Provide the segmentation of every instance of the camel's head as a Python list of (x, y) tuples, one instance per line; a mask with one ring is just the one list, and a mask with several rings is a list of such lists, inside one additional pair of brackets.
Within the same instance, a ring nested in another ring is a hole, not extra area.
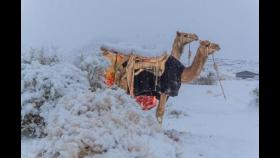
[(180, 32), (178, 31), (177, 30), (176, 35), (177, 33), (176, 38), (179, 40), (177, 41), (184, 45), (192, 42), (193, 41), (197, 41), (199, 39), (197, 35), (193, 33)]
[(218, 44), (211, 42), (207, 40), (200, 40), (200, 46), (207, 49), (206, 50), (207, 55), (211, 55), (212, 54), (216, 51), (219, 51), (220, 50), (220, 46)]

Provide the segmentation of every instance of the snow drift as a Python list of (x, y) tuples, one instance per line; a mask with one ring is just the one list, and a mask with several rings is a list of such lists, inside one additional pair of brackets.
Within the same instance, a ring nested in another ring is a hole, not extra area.
[[(27, 53), (22, 53), (21, 90), (21, 100), (22, 137), (26, 139), (34, 139), (38, 140), (36, 147), (33, 148), (32, 153), (21, 153), (27, 157), (65, 157), (69, 158), (84, 157), (125, 157), (129, 158), (133, 157), (144, 158), (167, 157), (174, 158), (180, 154), (179, 145), (180, 141), (177, 139), (173, 140), (174, 134), (162, 130), (154, 118), (153, 113), (143, 112), (134, 100), (122, 90), (116, 87), (112, 89), (106, 88), (102, 80), (103, 71), (107, 63), (94, 52), (89, 56), (84, 56), (75, 61), (71, 62), (64, 61), (55, 55), (42, 50), (34, 50)], [(165, 148), (159, 152), (158, 148)]]

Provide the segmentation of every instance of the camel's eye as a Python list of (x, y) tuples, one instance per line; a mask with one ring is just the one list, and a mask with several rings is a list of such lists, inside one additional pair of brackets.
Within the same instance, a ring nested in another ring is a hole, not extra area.
[(188, 37), (188, 35), (184, 35), (184, 37)]

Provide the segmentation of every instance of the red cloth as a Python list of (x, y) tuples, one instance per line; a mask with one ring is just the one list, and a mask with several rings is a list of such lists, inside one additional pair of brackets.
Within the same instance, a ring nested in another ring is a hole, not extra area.
[(137, 103), (141, 105), (139, 106), (141, 106), (143, 110), (149, 110), (157, 105), (157, 101), (156, 96), (136, 96), (135, 98)]

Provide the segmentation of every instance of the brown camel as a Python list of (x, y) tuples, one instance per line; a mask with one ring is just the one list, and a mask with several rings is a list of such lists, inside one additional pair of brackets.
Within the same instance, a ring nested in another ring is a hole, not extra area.
[[(184, 69), (182, 74), (181, 75), (181, 83), (187, 83), (192, 81), (198, 77), (201, 72), (203, 67), (207, 60), (208, 56), (209, 55), (213, 54), (216, 51), (220, 50), (220, 48), (218, 44), (210, 42), (211, 41), (206, 40), (204, 41), (200, 41), (200, 45), (197, 51), (196, 55), (191, 65), (192, 66), (187, 67)], [(164, 114), (165, 106), (166, 101), (168, 96), (165, 94), (161, 93), (160, 97), (159, 106), (157, 107), (156, 114), (157, 119), (160, 124), (161, 122)]]
[[(109, 72), (120, 73), (119, 75), (115, 75), (114, 79), (116, 84), (121, 88), (125, 90), (129, 89), (128, 88), (127, 79), (125, 75), (122, 75), (125, 73), (126, 69), (121, 65), (129, 59), (130, 55), (112, 50), (108, 50), (107, 48), (103, 47), (101, 47), (102, 55), (111, 62), (111, 66), (108, 68), (106, 72)], [(185, 45), (190, 43), (199, 39), (197, 35), (193, 33), (182, 32), (176, 31), (176, 36), (173, 43), (171, 54), (174, 57), (178, 60), (179, 60), (183, 52), (184, 48)], [(166, 53), (159, 57), (145, 57), (138, 55), (139, 57), (149, 59), (164, 58), (162, 57), (167, 55)], [(116, 71), (116, 69), (118, 70), (120, 71)]]
[(181, 54), (182, 56), (183, 50), (185, 45), (192, 42), (193, 41), (197, 41), (199, 39), (197, 35), (193, 33), (186, 33), (177, 31), (176, 34), (177, 34), (175, 39), (173, 43), (171, 54), (174, 57), (178, 60), (180, 60)]
[[(178, 30), (176, 33), (176, 36), (173, 43), (171, 54), (173, 56), (177, 59), (179, 60), (183, 52), (184, 47), (185, 45), (194, 41), (196, 41), (199, 39), (197, 35), (193, 33), (179, 32)], [(129, 56), (129, 54), (127, 54), (119, 52), (112, 50), (108, 50), (107, 48), (103, 47), (101, 47), (102, 55), (110, 61), (112, 65), (110, 66), (117, 66), (117, 67), (124, 63), (124, 62), (128, 60)], [(144, 57), (147, 58), (152, 58), (150, 57)]]
[[(197, 53), (193, 62), (191, 66), (185, 68), (181, 76), (181, 82), (183, 83), (187, 83), (197, 78), (199, 75), (207, 59), (208, 55), (212, 54), (216, 51), (220, 49), (218, 45), (209, 41), (200, 41), (200, 45), (197, 51)], [(193, 41), (198, 40), (198, 39), (197, 35), (190, 33), (178, 32), (177, 30), (177, 34), (173, 44), (172, 51), (171, 55), (177, 59), (178, 61), (183, 53), (183, 49), (185, 45)], [(124, 62), (128, 60), (130, 55), (125, 54), (111, 50), (107, 50), (106, 48), (100, 48), (103, 52), (103, 56), (111, 61), (112, 64), (111, 69), (115, 69), (121, 67), (121, 66)], [(160, 95), (160, 99), (159, 104), (156, 111), (156, 116), (159, 123), (162, 123), (163, 113), (164, 115), (165, 104), (168, 96), (166, 94), (162, 93)], [(127, 81), (125, 78), (121, 78), (121, 84), (117, 85), (126, 90), (127, 90)], [(146, 58), (150, 58), (148, 57), (143, 57)], [(125, 70), (124, 68), (121, 69)]]

